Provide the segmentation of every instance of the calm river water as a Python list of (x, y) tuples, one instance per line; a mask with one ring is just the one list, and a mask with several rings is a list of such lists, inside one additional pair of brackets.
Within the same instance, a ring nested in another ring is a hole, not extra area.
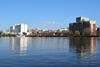
[(88, 37), (78, 38), (60, 37), (35, 37), (31, 38), (25, 37), (20, 38), (10, 37), (1, 37), (0, 40), (0, 67), (100, 67), (100, 38), (96, 38), (92, 37), (93, 38)]

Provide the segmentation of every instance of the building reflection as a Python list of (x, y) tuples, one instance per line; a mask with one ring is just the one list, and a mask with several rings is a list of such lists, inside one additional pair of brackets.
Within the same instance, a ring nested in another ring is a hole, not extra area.
[(18, 37), (20, 38), (11, 37), (10, 41), (11, 45), (11, 49), (12, 51), (20, 54), (21, 55), (25, 55), (27, 51), (27, 38), (25, 37)]
[(74, 38), (70, 38), (70, 47), (71, 51), (72, 51), (78, 55), (78, 57), (87, 57), (91, 55), (95, 54), (96, 50), (96, 38), (94, 37), (76, 37)]

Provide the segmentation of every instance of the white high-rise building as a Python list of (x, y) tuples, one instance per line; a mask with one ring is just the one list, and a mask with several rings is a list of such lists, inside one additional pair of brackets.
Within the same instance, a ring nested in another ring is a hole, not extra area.
[(16, 34), (20, 34), (27, 33), (28, 28), (27, 24), (18, 24), (14, 26), (11, 26), (10, 28), (10, 32), (15, 32)]

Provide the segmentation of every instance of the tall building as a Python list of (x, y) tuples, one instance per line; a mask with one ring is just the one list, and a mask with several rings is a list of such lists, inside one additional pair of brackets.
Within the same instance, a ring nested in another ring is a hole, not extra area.
[(19, 25), (15, 25), (15, 30), (17, 34), (23, 34), (23, 32), (27, 33), (27, 25), (25, 24), (17, 24)]
[(15, 32), (15, 26), (11, 26), (10, 28), (10, 32)]
[(72, 23), (69, 24), (69, 30), (73, 32), (74, 33), (76, 32), (74, 31), (79, 31), (81, 35), (96, 35), (96, 21), (88, 19), (89, 18), (83, 17), (77, 17), (76, 20), (76, 22)]
[(11, 26), (10, 28), (10, 32), (15, 32), (17, 34), (23, 34), (23, 32), (27, 33), (28, 28), (27, 24), (18, 24), (14, 26)]

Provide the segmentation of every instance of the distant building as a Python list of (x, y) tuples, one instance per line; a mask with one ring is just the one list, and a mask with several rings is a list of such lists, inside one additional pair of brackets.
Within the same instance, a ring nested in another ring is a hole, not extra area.
[(11, 26), (10, 28), (10, 32), (15, 32), (16, 34), (20, 34), (27, 33), (28, 28), (27, 24), (18, 24), (14, 26)]
[(60, 28), (62, 29), (58, 29), (61, 31), (68, 31), (68, 28)]
[(100, 27), (98, 27), (97, 30), (97, 35), (100, 36)]
[(72, 23), (69, 24), (69, 30), (73, 32), (74, 33), (76, 32), (74, 31), (79, 31), (81, 35), (96, 35), (96, 21), (88, 19), (89, 18), (83, 17), (77, 17), (76, 20), (76, 22)]
[(11, 26), (10, 28), (10, 32), (15, 32), (15, 26)]
[(17, 24), (19, 25), (15, 25), (15, 32), (18, 34), (23, 34), (23, 32), (27, 33), (28, 26), (25, 24)]
[(86, 17), (77, 17), (76, 20), (76, 22), (81, 23), (79, 22), (89, 21), (90, 19)]

